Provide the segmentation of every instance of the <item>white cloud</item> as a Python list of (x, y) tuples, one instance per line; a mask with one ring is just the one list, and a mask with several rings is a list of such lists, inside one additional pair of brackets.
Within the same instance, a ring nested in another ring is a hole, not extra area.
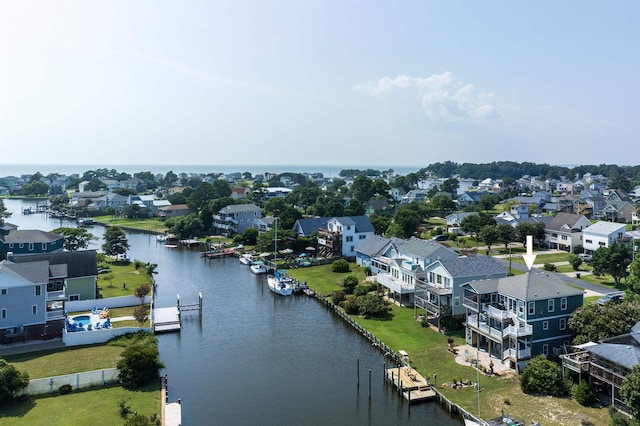
[(456, 121), (464, 119), (483, 119), (496, 117), (499, 115), (498, 108), (494, 102), (494, 93), (478, 92), (473, 84), (466, 84), (457, 79), (453, 73), (445, 72), (424, 78), (401, 75), (394, 78), (384, 77), (376, 81), (372, 81), (354, 86), (353, 90), (357, 92), (363, 92), (373, 96), (380, 96), (399, 91), (407, 91), (414, 95), (417, 102), (421, 105), (424, 112), (430, 119)]

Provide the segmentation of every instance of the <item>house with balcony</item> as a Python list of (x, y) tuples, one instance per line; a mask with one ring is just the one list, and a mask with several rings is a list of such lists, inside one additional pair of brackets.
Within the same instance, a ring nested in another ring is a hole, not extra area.
[(236, 205), (228, 205), (219, 210), (217, 214), (213, 216), (213, 225), (214, 231), (218, 234), (230, 237), (237, 234), (242, 234), (247, 228), (252, 228), (255, 220), (261, 218), (261, 208), (254, 204), (238, 204)]
[(95, 251), (81, 251), (50, 254), (30, 255), (15, 257), (13, 261), (5, 260), (0, 262), (0, 343), (10, 343), (16, 340), (26, 341), (46, 337), (54, 337), (59, 336), (64, 325), (65, 302), (69, 300), (94, 299), (96, 293), (97, 267)]
[(621, 243), (624, 238), (626, 230), (626, 225), (618, 223), (599, 221), (584, 229), (582, 233), (582, 244), (586, 253), (589, 254), (593, 254), (599, 247), (609, 247), (615, 242)]
[(490, 256), (477, 255), (475, 256), (448, 258), (435, 261), (426, 267), (424, 275), (426, 279), (416, 282), (415, 297), (415, 305), (425, 310), (429, 318), (440, 317), (464, 317), (466, 310), (462, 304), (463, 294), (462, 284), (473, 281), (502, 278), (507, 276), (507, 270), (502, 262)]
[(324, 257), (345, 256), (352, 257), (356, 256), (355, 247), (367, 238), (373, 236), (375, 231), (367, 216), (363, 215), (362, 216), (334, 217), (327, 220), (325, 226), (318, 228), (318, 254)]
[(574, 346), (577, 351), (561, 355), (563, 371), (569, 370), (578, 374), (579, 380), (588, 379), (590, 385), (599, 385), (608, 390), (608, 395), (615, 406), (624, 408), (626, 405), (619, 392), (622, 383), (634, 367), (640, 364), (640, 323), (637, 323), (629, 332), (623, 335), (607, 338), (597, 343), (591, 342)]
[(569, 252), (573, 252), (573, 248), (582, 244), (582, 230), (592, 225), (587, 216), (570, 213), (558, 213), (545, 227), (545, 243), (547, 247), (554, 249), (563, 250)]
[(422, 240), (414, 237), (408, 240), (391, 241), (382, 249), (380, 253), (370, 258), (371, 271), (377, 271), (376, 280), (386, 291), (389, 298), (402, 305), (413, 305), (417, 282), (425, 280), (425, 270), (427, 266), (440, 259), (449, 259), (459, 257), (456, 252), (432, 240)]
[(570, 343), (573, 337), (567, 326), (567, 322), (572, 312), (583, 305), (583, 291), (566, 285), (556, 274), (529, 272), (525, 274), (502, 278), (468, 282), (463, 285), (463, 305), (466, 310), (465, 337), (467, 343), (489, 353), (491, 357), (508, 367), (522, 371), (529, 359), (538, 355), (548, 355), (559, 352), (559, 348)]

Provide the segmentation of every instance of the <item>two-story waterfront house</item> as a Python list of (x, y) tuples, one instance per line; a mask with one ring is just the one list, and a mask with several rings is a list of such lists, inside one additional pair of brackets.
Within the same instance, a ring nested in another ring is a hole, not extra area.
[(623, 240), (626, 230), (626, 225), (618, 223), (600, 221), (582, 230), (582, 244), (586, 253), (591, 254), (601, 247), (609, 247), (615, 242), (620, 242)]
[(423, 240), (416, 238), (392, 242), (386, 246), (383, 252), (371, 259), (371, 266), (377, 270), (376, 281), (386, 289), (388, 297), (397, 303), (411, 306), (414, 302), (414, 297), (417, 282), (425, 280), (425, 268), (437, 260), (457, 258), (458, 254), (454, 251), (432, 240)]
[(216, 233), (229, 237), (238, 234), (242, 234), (247, 228), (252, 228), (255, 220), (261, 218), (261, 208), (254, 204), (239, 204), (235, 205), (228, 205), (219, 210), (217, 214), (213, 216), (213, 227)]
[(558, 213), (545, 227), (545, 243), (549, 248), (562, 250), (572, 252), (574, 247), (582, 243), (582, 230), (592, 225), (587, 216), (570, 213)]
[(466, 342), (488, 353), (503, 364), (521, 371), (529, 359), (541, 354), (548, 355), (564, 345), (569, 344), (573, 337), (566, 326), (571, 313), (583, 305), (583, 292), (567, 285), (555, 274), (530, 272), (525, 274), (496, 279), (469, 282), (463, 285), (463, 304), (467, 311), (467, 319), (465, 325)]
[(325, 226), (318, 229), (318, 252), (320, 256), (328, 257), (339, 256), (346, 256), (351, 257), (356, 256), (355, 247), (367, 238), (374, 235), (374, 229), (368, 217), (364, 216), (335, 217), (328, 219)]
[[(395, 237), (391, 238), (387, 238), (376, 235), (370, 236), (357, 245), (355, 249), (356, 257), (356, 262), (359, 266), (368, 267), (370, 268), (372, 273), (376, 274), (380, 272), (388, 272), (389, 268), (390, 258), (381, 263), (378, 258), (383, 257), (390, 245), (394, 243), (400, 243), (405, 240)], [(380, 268), (382, 264), (382, 269)]]
[(415, 298), (415, 307), (424, 309), (430, 318), (442, 316), (464, 317), (466, 310), (462, 304), (463, 292), (462, 284), (472, 281), (501, 278), (507, 276), (507, 271), (502, 262), (490, 256), (476, 255), (477, 256), (449, 258), (437, 260), (426, 267), (424, 280), (416, 281)]

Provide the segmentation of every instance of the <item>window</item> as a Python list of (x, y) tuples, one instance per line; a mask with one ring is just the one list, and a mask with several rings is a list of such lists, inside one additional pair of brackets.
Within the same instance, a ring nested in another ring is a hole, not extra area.
[(8, 293), (8, 289), (4, 288), (3, 288), (1, 289), (0, 290), (0, 295), (7, 295)]
[(549, 328), (549, 322), (547, 321), (543, 321), (543, 330), (548, 330)]
[(543, 350), (542, 351), (544, 355), (548, 355), (549, 353), (549, 346), (548, 344), (544, 344), (543, 346)]
[(561, 318), (559, 322), (559, 326), (560, 330), (566, 330), (567, 321), (566, 318)]
[(9, 243), (9, 248), (12, 249), (14, 248), (14, 243)]
[(528, 314), (530, 315), (534, 315), (535, 313), (535, 302), (529, 302), (528, 305)]
[(359, 239), (361, 239), (361, 240), (366, 238), (366, 235), (365, 234), (361, 234), (360, 236), (359, 234)]
[(47, 250), (47, 243), (42, 243), (42, 250), (45, 251)]
[(561, 239), (566, 241), (567, 239), (568, 241), (568, 237), (567, 235), (563, 235), (562, 234)]
[(605, 242), (600, 242), (597, 244), (601, 247), (604, 247), (605, 246)]
[(355, 246), (351, 246), (350, 251), (353, 252), (355, 251)]
[(35, 296), (40, 296), (41, 294), (41, 286), (39, 285), (35, 287)]
[(37, 315), (37, 305), (32, 305), (32, 315)]
[(5, 308), (4, 307), (1, 311), (1, 316), (0, 314), (1, 319), (6, 319), (7, 317), (7, 309)]
[(586, 239), (585, 242), (590, 244), (594, 242), (590, 239)]
[(24, 248), (24, 243), (19, 243), (19, 248), (22, 248), (20, 249)]
[(561, 310), (566, 310), (567, 308), (567, 298), (565, 297), (566, 298), (561, 298)]
[(69, 297), (69, 301), (78, 301), (79, 299), (79, 294), (73, 294), (75, 295), (70, 295)]
[(553, 299), (549, 299), (548, 302), (548, 312), (554, 312), (555, 308), (555, 300)]
[(29, 251), (33, 251), (34, 249), (34, 245), (33, 243), (29, 243)]
[(454, 305), (456, 306), (460, 306), (460, 297), (458, 296), (454, 298)]
[(353, 240), (353, 236), (347, 236), (346, 239), (347, 242), (352, 242)]

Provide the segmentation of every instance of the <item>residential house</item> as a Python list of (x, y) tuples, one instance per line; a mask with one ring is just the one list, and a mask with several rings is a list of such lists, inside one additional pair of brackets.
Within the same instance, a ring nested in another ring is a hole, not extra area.
[(235, 200), (247, 198), (250, 192), (250, 188), (246, 187), (233, 187), (232, 190), (231, 194), (231, 198)]
[(598, 216), (604, 220), (621, 223), (631, 223), (633, 218), (632, 216), (636, 210), (636, 207), (628, 201), (609, 200)]
[(176, 204), (174, 205), (164, 206), (159, 209), (159, 214), (160, 218), (166, 219), (176, 217), (189, 215), (191, 213), (191, 209), (185, 204)]
[(538, 355), (548, 355), (559, 352), (559, 348), (569, 343), (573, 337), (567, 327), (567, 322), (572, 312), (583, 305), (583, 292), (564, 283), (556, 274), (527, 272), (529, 273), (502, 278), (468, 282), (463, 285), (463, 304), (467, 311), (467, 316), (465, 334), (466, 342), (488, 353), (504, 365), (522, 371), (529, 359)]
[(0, 262), (0, 343), (10, 343), (17, 339), (24, 341), (49, 337), (59, 336), (64, 326), (65, 304), (66, 300), (95, 299), (97, 266), (95, 250), (85, 252), (69, 252), (15, 257), (14, 261), (6, 260)]
[(299, 219), (294, 223), (293, 230), (295, 234), (299, 237), (310, 237), (312, 233), (316, 231), (322, 227), (326, 227), (326, 223), (329, 218), (323, 217), (314, 217), (312, 218), (305, 218)]
[(265, 197), (265, 202), (273, 198), (282, 198), (286, 197), (289, 193), (293, 191), (291, 188), (281, 187), (269, 187), (264, 189), (266, 190)]
[(391, 205), (389, 203), (386, 199), (373, 199), (368, 202), (366, 208), (365, 215), (370, 216), (373, 214), (380, 214), (385, 212), (391, 209)]
[(582, 230), (582, 244), (586, 253), (591, 254), (601, 247), (610, 247), (613, 242), (622, 242), (625, 235), (626, 225), (618, 223), (599, 221)]
[(558, 213), (545, 227), (545, 243), (548, 248), (563, 250), (569, 252), (573, 252), (574, 247), (582, 244), (582, 230), (592, 225), (587, 216), (570, 213)]
[(328, 219), (325, 226), (318, 229), (318, 254), (323, 257), (344, 256), (356, 256), (355, 247), (362, 241), (369, 237), (374, 235), (374, 229), (367, 216), (336, 217)]
[(230, 237), (236, 234), (241, 234), (247, 229), (253, 227), (254, 220), (261, 218), (261, 208), (253, 204), (240, 204), (236, 205), (228, 205), (222, 208), (217, 214), (213, 216), (213, 228), (216, 233)]
[(257, 229), (259, 233), (263, 233), (268, 231), (274, 227), (275, 222), (276, 218), (274, 217), (260, 217), (262, 218), (255, 219), (252, 226)]
[(413, 189), (409, 191), (402, 197), (402, 203), (420, 202), (424, 202), (426, 197), (426, 191), (421, 189)]
[(430, 318), (444, 316), (462, 317), (467, 312), (462, 304), (463, 292), (462, 284), (472, 281), (488, 279), (502, 278), (507, 276), (507, 270), (502, 262), (490, 256), (476, 255), (477, 256), (448, 258), (437, 260), (426, 267), (425, 274), (425, 279), (416, 282), (415, 304), (426, 311)]
[(462, 222), (465, 218), (471, 216), (478, 215), (478, 212), (455, 212), (446, 216), (445, 219), (447, 232), (454, 232), (458, 233)]
[[(399, 243), (405, 240), (396, 237), (388, 238), (376, 235), (370, 237), (365, 239), (357, 245), (355, 249), (356, 257), (356, 262), (359, 266), (368, 267), (370, 268), (372, 273), (376, 274), (380, 272), (387, 272), (389, 267), (385, 266), (390, 264), (390, 259), (388, 259), (381, 263), (382, 262), (377, 261), (378, 257), (382, 257), (390, 245)], [(380, 264), (385, 265), (384, 269), (379, 269)]]
[(393, 241), (385, 247), (381, 253), (370, 259), (371, 269), (377, 271), (376, 280), (380, 285), (386, 288), (388, 297), (401, 304), (410, 305), (414, 303), (415, 286), (417, 281), (425, 281), (425, 268), (434, 262), (443, 259), (458, 258), (458, 253), (432, 240), (424, 240), (416, 238), (412, 238), (408, 240)]
[(486, 195), (490, 195), (488, 191), (465, 191), (457, 198), (458, 206), (462, 208), (473, 205), (477, 205), (482, 197)]
[(406, 194), (406, 191), (402, 188), (394, 188), (390, 189), (389, 193), (392, 199), (397, 202), (402, 202), (403, 198)]
[(63, 235), (39, 230), (18, 230), (16, 226), (0, 220), (1, 224), (0, 229), (0, 254), (7, 259), (9, 252), (16, 256), (20, 256), (29, 254), (50, 253), (61, 252), (63, 248), (64, 239)]
[(561, 355), (563, 372), (567, 369), (576, 372), (580, 377), (587, 376), (589, 383), (604, 385), (610, 398), (614, 405), (623, 408), (627, 407), (620, 393), (620, 386), (632, 369), (640, 363), (640, 323), (636, 323), (627, 334), (604, 339), (598, 343), (592, 342), (574, 346), (578, 350), (568, 354)]

